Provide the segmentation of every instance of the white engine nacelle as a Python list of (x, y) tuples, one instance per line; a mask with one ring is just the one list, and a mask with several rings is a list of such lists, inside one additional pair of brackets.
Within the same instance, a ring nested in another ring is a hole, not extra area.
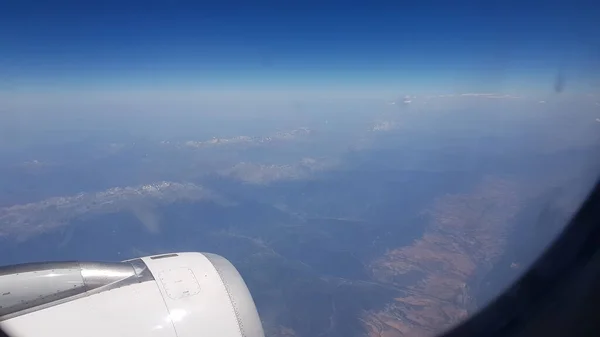
[(219, 255), (204, 253), (179, 253), (152, 256), (115, 263), (89, 262), (52, 262), (15, 265), (0, 268), (0, 326), (12, 337), (54, 336), (69, 337), (144, 336), (167, 337), (264, 337), (263, 329), (253, 300), (245, 283), (236, 269), (229, 261)]

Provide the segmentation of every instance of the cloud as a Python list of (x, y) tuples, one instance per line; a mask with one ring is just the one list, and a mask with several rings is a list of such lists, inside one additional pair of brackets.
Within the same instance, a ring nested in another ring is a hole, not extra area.
[(385, 131), (390, 131), (396, 129), (398, 125), (393, 121), (380, 121), (382, 122), (378, 122), (369, 130), (375, 132), (380, 131), (378, 132)]
[(476, 97), (487, 96), (493, 96), (498, 94), (490, 93), (462, 93), (464, 94), (460, 94), (460, 96), (472, 96)]
[(178, 200), (211, 200), (226, 205), (230, 204), (227, 200), (200, 186), (190, 183), (180, 183), (164, 181), (132, 187), (117, 187), (94, 193), (80, 193), (76, 195), (49, 198), (38, 202), (26, 204), (0, 208), (0, 236), (12, 235), (24, 238), (69, 225), (70, 221), (83, 218), (91, 214), (99, 214), (114, 213), (122, 211), (132, 211), (151, 233), (158, 232), (159, 225), (157, 216), (149, 211), (151, 206), (173, 203)]
[(484, 96), (487, 98), (493, 99), (510, 98), (520, 98), (519, 96), (507, 95), (492, 95), (488, 96)]
[(460, 95), (460, 96), (467, 97), (479, 97), (495, 99), (502, 98), (520, 98), (520, 96), (509, 95), (507, 94), (487, 93), (465, 93)]
[(329, 160), (309, 158), (304, 158), (296, 163), (280, 165), (275, 165), (241, 162), (230, 168), (219, 172), (220, 175), (251, 184), (267, 184), (278, 181), (310, 179), (314, 173), (332, 168), (336, 166), (335, 160)]
[(310, 128), (302, 127), (292, 130), (276, 132), (268, 136), (260, 136), (252, 137), (243, 135), (234, 137), (226, 138), (213, 137), (211, 140), (197, 141), (191, 140), (181, 143), (172, 143), (168, 141), (162, 141), (161, 145), (174, 145), (178, 147), (199, 148), (204, 148), (231, 145), (260, 145), (280, 141), (288, 141), (310, 136), (314, 133)]

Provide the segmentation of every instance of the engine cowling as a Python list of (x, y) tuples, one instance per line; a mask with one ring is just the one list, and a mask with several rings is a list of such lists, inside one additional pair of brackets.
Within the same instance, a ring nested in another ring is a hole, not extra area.
[(81, 262), (61, 262), (39, 263), (0, 267), (0, 325), (10, 336), (44, 336), (49, 334), (66, 337), (75, 336), (120, 336), (195, 337), (199, 336), (264, 337), (262, 325), (253, 300), (247, 286), (234, 266), (222, 256), (206, 253), (178, 253), (152, 256), (115, 263)]

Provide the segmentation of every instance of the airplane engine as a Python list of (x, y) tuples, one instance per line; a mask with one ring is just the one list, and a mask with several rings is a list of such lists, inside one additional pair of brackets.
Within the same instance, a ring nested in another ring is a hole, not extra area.
[(173, 253), (146, 257), (114, 263), (98, 262), (54, 262), (34, 263), (0, 267), (0, 326), (11, 336), (59, 336), (63, 337), (80, 336), (117, 336), (196, 337), (201, 336), (238, 337), (264, 337), (263, 328), (252, 297), (244, 281), (234, 266), (222, 256), (206, 253)]

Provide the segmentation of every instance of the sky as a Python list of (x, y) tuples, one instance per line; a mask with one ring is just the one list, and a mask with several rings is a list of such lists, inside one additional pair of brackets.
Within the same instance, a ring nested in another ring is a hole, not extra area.
[(356, 2), (300, 1), (114, 1), (9, 1), (0, 3), (0, 97), (15, 94), (49, 92), (151, 92), (155, 94), (182, 91), (272, 92), (283, 91), (414, 92), (493, 92), (552, 91), (557, 77), (567, 78), (567, 90), (598, 90), (600, 55), (600, 9), (591, 2), (580, 4), (576, 1), (544, 3), (475, 1)]

